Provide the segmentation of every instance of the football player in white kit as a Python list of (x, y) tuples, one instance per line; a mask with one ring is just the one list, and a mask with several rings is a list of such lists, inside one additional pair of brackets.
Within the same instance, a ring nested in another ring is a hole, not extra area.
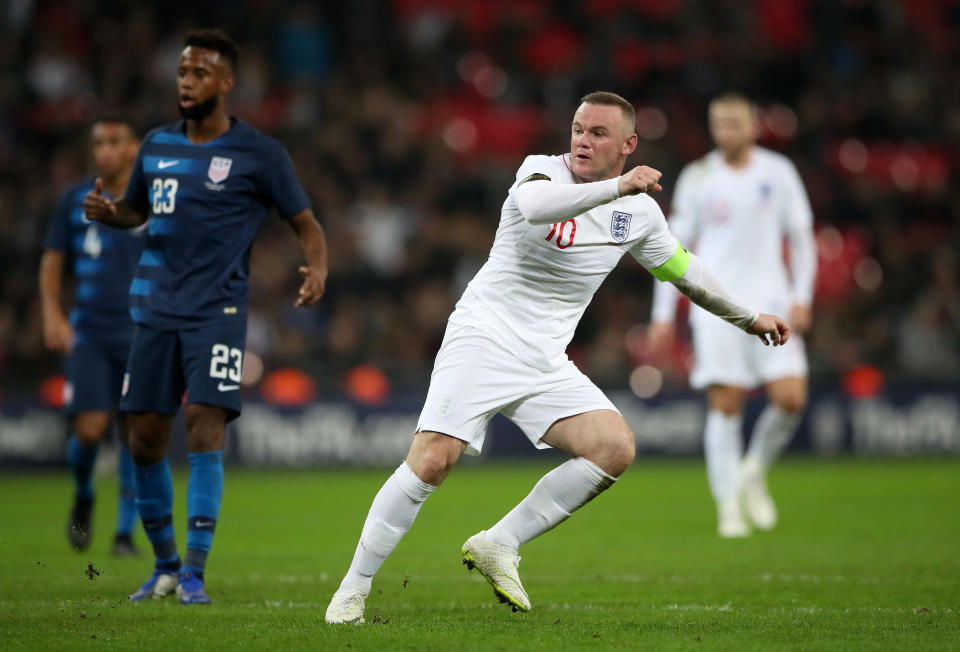
[[(747, 537), (752, 525), (765, 531), (776, 526), (777, 512), (765, 482), (768, 468), (791, 440), (807, 401), (807, 368), (803, 340), (797, 335), (809, 329), (816, 258), (811, 209), (798, 173), (792, 163), (782, 155), (756, 145), (755, 106), (741, 94), (729, 93), (714, 98), (709, 107), (709, 128), (717, 148), (684, 168), (676, 184), (669, 229), (716, 271), (722, 282), (751, 304), (778, 314), (788, 314), (795, 334), (785, 346), (769, 355), (758, 355), (749, 337), (695, 308), (690, 313), (696, 362), (689, 381), (694, 388), (706, 388), (708, 404), (704, 443), (709, 484), (718, 509), (718, 533), (724, 537)], [(666, 350), (672, 343), (678, 293), (664, 284), (656, 284), (649, 335), (653, 350)], [(742, 457), (742, 412), (747, 391), (765, 384), (769, 402), (755, 425), (746, 455)], [(783, 243), (786, 238), (789, 252), (789, 272), (784, 262)]]
[(531, 604), (518, 576), (518, 547), (549, 530), (614, 483), (634, 459), (635, 437), (613, 404), (567, 357), (564, 351), (595, 290), (627, 251), (659, 279), (672, 282), (694, 301), (768, 343), (785, 344), (791, 330), (780, 318), (754, 311), (726, 290), (700, 260), (683, 249), (667, 229), (665, 219), (656, 202), (644, 193), (659, 190), (660, 172), (641, 165), (620, 176), (627, 157), (636, 147), (634, 108), (624, 99), (611, 93), (593, 93), (584, 97), (573, 119), (570, 153), (559, 156), (529, 156), (519, 169), (502, 208), (500, 223), (488, 261), (468, 286), (452, 314), (435, 365), (419, 424), (407, 457), (379, 491), (369, 510), (351, 566), (326, 610), (327, 623), (360, 623), (373, 576), (412, 524), (424, 500), (439, 486), (463, 452), (480, 452), (489, 420), (499, 411), (516, 423), (537, 448), (559, 448), (573, 457), (541, 478), (529, 494), (497, 524), (470, 537), (461, 548), (465, 565), (478, 569), (493, 587), (499, 600), (525, 612)]

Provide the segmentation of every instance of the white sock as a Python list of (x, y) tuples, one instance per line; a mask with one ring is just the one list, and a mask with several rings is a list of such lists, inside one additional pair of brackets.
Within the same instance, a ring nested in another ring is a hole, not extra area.
[(718, 410), (710, 410), (707, 415), (704, 437), (704, 446), (709, 485), (714, 498), (719, 503), (735, 499), (739, 492), (740, 484), (740, 468), (742, 445), (741, 428), (743, 415), (728, 416)]
[(360, 588), (369, 593), (372, 583), (372, 579), (383, 563), (412, 525), (422, 504), (436, 487), (421, 481), (404, 461), (384, 484), (374, 499), (367, 516), (356, 551), (349, 569), (339, 588)]
[(769, 404), (761, 414), (754, 428), (746, 456), (746, 461), (755, 466), (764, 473), (779, 456), (786, 447), (796, 430), (802, 417), (802, 413), (795, 413), (787, 412), (775, 405)]
[(516, 548), (549, 530), (568, 518), (572, 513), (611, 486), (616, 480), (590, 461), (581, 456), (569, 460), (542, 477), (528, 495), (514, 508), (497, 523), (487, 531), (485, 536), (488, 541)]

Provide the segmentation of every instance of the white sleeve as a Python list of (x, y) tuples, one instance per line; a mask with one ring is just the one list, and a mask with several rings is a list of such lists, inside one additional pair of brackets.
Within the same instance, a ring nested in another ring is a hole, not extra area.
[(645, 269), (652, 270), (665, 264), (675, 255), (678, 246), (677, 240), (668, 228), (667, 224), (662, 212), (656, 202), (652, 201), (646, 202), (649, 206), (646, 216), (648, 222), (647, 233), (630, 248), (629, 252)]
[(514, 191), (517, 206), (526, 221), (532, 224), (552, 224), (573, 218), (601, 205), (619, 198), (618, 183), (619, 177), (602, 181), (577, 184), (561, 184), (546, 180), (521, 181)]
[(786, 167), (785, 177), (787, 185), (786, 230), (788, 242), (793, 302), (805, 306), (811, 306), (813, 297), (813, 288), (816, 274), (817, 256), (815, 238), (812, 225), (813, 221), (812, 211), (800, 177), (795, 167), (788, 161)]
[(755, 323), (759, 317), (759, 311), (745, 304), (728, 290), (709, 268), (696, 256), (690, 253), (688, 267), (682, 276), (673, 282), (675, 287), (697, 305), (743, 330), (747, 329)]
[(556, 180), (556, 160), (546, 156), (528, 156), (518, 170), (515, 184), (510, 190), (519, 211), (526, 221), (532, 224), (551, 224), (570, 219), (619, 197), (618, 183), (619, 177), (591, 183), (561, 183)]

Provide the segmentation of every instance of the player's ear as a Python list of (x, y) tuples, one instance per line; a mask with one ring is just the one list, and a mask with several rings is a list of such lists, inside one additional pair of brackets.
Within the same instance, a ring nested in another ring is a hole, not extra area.
[(235, 81), (235, 77), (233, 72), (229, 72), (220, 80), (220, 92), (224, 94), (229, 92), (234, 87)]
[(623, 154), (628, 155), (632, 154), (636, 148), (638, 141), (636, 133), (630, 133), (626, 140), (625, 140), (622, 152)]

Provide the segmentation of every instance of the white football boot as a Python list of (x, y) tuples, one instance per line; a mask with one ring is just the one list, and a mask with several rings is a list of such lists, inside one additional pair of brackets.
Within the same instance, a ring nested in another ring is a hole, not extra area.
[(749, 460), (745, 460), (741, 468), (741, 490), (746, 514), (755, 527), (761, 530), (770, 530), (775, 527), (778, 517), (777, 511), (768, 489), (764, 470), (757, 464)]
[(363, 616), (365, 601), (368, 593), (358, 588), (352, 587), (340, 589), (334, 594), (326, 611), (325, 622), (335, 624), (360, 624), (365, 622)]
[(717, 504), (718, 516), (718, 534), (724, 538), (741, 538), (749, 536), (751, 532), (749, 524), (744, 517), (738, 498), (724, 500)]
[(463, 562), (469, 570), (476, 568), (494, 589), (495, 595), (500, 602), (510, 605), (513, 611), (529, 611), (531, 604), (528, 596), (521, 583), (518, 572), (520, 558), (516, 549), (487, 541), (485, 537), (485, 531), (481, 531), (468, 539), (462, 546)]
[(173, 594), (178, 584), (178, 574), (175, 572), (171, 573), (167, 571), (155, 570), (149, 579), (134, 593), (128, 596), (128, 600), (133, 601), (142, 601), (152, 599), (159, 599), (171, 594)]

